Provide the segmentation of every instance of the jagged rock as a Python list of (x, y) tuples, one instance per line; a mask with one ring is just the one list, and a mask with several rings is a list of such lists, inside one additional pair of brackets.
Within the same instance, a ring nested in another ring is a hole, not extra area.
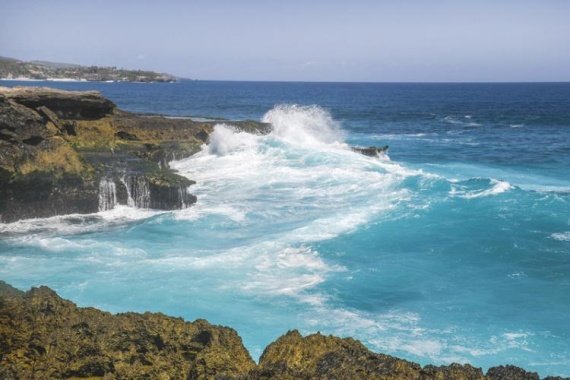
[[(43, 88), (24, 87), (10, 88), (0, 87), (0, 222), (10, 222), (20, 219), (75, 213), (92, 213), (101, 210), (101, 205), (112, 208), (116, 203), (167, 210), (179, 209), (196, 203), (196, 198), (187, 190), (194, 182), (173, 172), (169, 167), (169, 161), (185, 158), (199, 151), (213, 129), (215, 123), (200, 123), (187, 119), (175, 119), (157, 116), (143, 116), (119, 110), (114, 104), (96, 92), (74, 92)], [(252, 121), (234, 122), (236, 129), (256, 133), (268, 133), (270, 125)], [(110, 195), (114, 199), (100, 200), (101, 195)]]
[(491, 380), (539, 380), (539, 375), (535, 372), (528, 372), (521, 368), (514, 366), (510, 365), (502, 366), (493, 367), (488, 370), (486, 376)]
[(442, 366), (438, 367), (431, 365), (427, 365), (421, 370), (419, 380), (485, 380), (488, 378), (485, 377), (481, 368), (475, 368), (468, 364), (463, 365), (455, 363), (448, 366)]
[(332, 336), (324, 336), (317, 333), (303, 338), (298, 331), (294, 330), (289, 332), (267, 347), (261, 357), (258, 368), (250, 374), (250, 379), (347, 379), (418, 379), (420, 368), (418, 364), (399, 359), (386, 355), (372, 353), (359, 342), (349, 338), (343, 339)]
[(192, 323), (155, 313), (127, 313), (114, 315), (91, 308), (79, 308), (74, 304), (61, 298), (47, 287), (33, 288), (24, 294), (0, 282), (0, 379), (59, 378), (156, 379), (242, 379), (255, 365), (237, 333), (230, 328), (210, 325), (206, 320), (198, 320)]

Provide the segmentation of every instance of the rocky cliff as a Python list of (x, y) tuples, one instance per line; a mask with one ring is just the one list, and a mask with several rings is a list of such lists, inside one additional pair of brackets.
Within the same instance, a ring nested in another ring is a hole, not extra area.
[[(0, 222), (9, 222), (21, 219), (76, 213), (91, 213), (112, 208), (118, 204), (128, 204), (136, 207), (168, 210), (184, 208), (194, 203), (197, 199), (187, 190), (194, 182), (177, 174), (167, 166), (169, 161), (186, 157), (198, 151), (213, 129), (213, 123), (196, 122), (188, 119), (173, 119), (157, 116), (143, 116), (121, 111), (113, 103), (96, 92), (76, 92), (30, 87), (0, 88)], [(251, 121), (233, 123), (236, 128), (257, 133), (266, 133), (270, 129), (268, 125)]]
[[(513, 366), (492, 367), (485, 376), (481, 369), (468, 365), (452, 364), (448, 366), (425, 366), (386, 355), (371, 352), (359, 342), (353, 339), (315, 334), (304, 337), (297, 331), (290, 331), (266, 348), (258, 364), (253, 361), (236, 332), (231, 328), (211, 325), (205, 320), (190, 322), (156, 313), (127, 313), (114, 315), (91, 308), (79, 308), (74, 304), (61, 298), (48, 287), (33, 288), (25, 293), (0, 281), (0, 379), (227, 379), (257, 380), (268, 379), (337, 379), (341, 380), (360, 379), (465, 380), (538, 380), (538, 375)], [(549, 376), (549, 380), (563, 380)]]

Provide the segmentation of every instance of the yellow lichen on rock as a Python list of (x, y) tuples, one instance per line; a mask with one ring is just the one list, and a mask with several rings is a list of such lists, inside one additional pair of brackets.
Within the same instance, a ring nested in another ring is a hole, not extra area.
[(106, 147), (114, 147), (116, 138), (115, 133), (116, 131), (113, 126), (113, 122), (112, 117), (108, 116), (97, 120), (77, 120), (73, 122), (76, 135), (66, 136), (66, 139), (76, 147), (81, 148)]
[(80, 174), (84, 172), (86, 168), (80, 157), (80, 155), (60, 137), (55, 136), (45, 141), (45, 149), (35, 151), (35, 155), (27, 158), (24, 162), (19, 165), (18, 170), (21, 175), (26, 175), (35, 171), (40, 172), (52, 172), (56, 175), (64, 173), (73, 174)]

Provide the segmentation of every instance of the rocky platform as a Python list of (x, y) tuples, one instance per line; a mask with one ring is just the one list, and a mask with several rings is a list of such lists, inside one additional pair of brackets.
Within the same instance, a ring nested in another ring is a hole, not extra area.
[[(174, 119), (157, 116), (145, 116), (122, 111), (113, 103), (96, 92), (74, 92), (46, 88), (24, 87), (8, 88), (0, 87), (0, 222), (10, 222), (22, 219), (77, 213), (91, 213), (112, 208), (119, 203), (138, 207), (168, 210), (184, 208), (197, 201), (187, 190), (194, 182), (177, 174), (167, 166), (170, 161), (187, 157), (198, 151), (207, 140), (215, 123), (198, 122), (188, 119)], [(258, 133), (268, 133), (269, 125), (252, 121), (228, 122), (238, 129)]]
[[(500, 366), (489, 369), (485, 375), (481, 369), (469, 365), (453, 364), (446, 366), (425, 366), (386, 355), (374, 353), (354, 339), (315, 334), (304, 337), (297, 331), (290, 331), (266, 348), (257, 365), (251, 358), (237, 332), (230, 328), (212, 325), (203, 319), (190, 322), (156, 313), (127, 313), (114, 315), (92, 308), (80, 308), (71, 302), (61, 298), (52, 290), (46, 287), (33, 288), (25, 293), (0, 281), (0, 379), (226, 379), (256, 380), (269, 379), (367, 379), (452, 380), (539, 380), (538, 374), (513, 366)], [(559, 377), (548, 377), (547, 380), (564, 380)]]

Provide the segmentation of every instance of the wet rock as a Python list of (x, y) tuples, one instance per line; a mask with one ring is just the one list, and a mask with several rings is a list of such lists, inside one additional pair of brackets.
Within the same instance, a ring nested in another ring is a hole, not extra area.
[(389, 146), (387, 144), (386, 146), (380, 147), (376, 147), (372, 146), (368, 147), (352, 147), (352, 150), (367, 156), (374, 157), (378, 157), (382, 154), (383, 154), (388, 150)]

